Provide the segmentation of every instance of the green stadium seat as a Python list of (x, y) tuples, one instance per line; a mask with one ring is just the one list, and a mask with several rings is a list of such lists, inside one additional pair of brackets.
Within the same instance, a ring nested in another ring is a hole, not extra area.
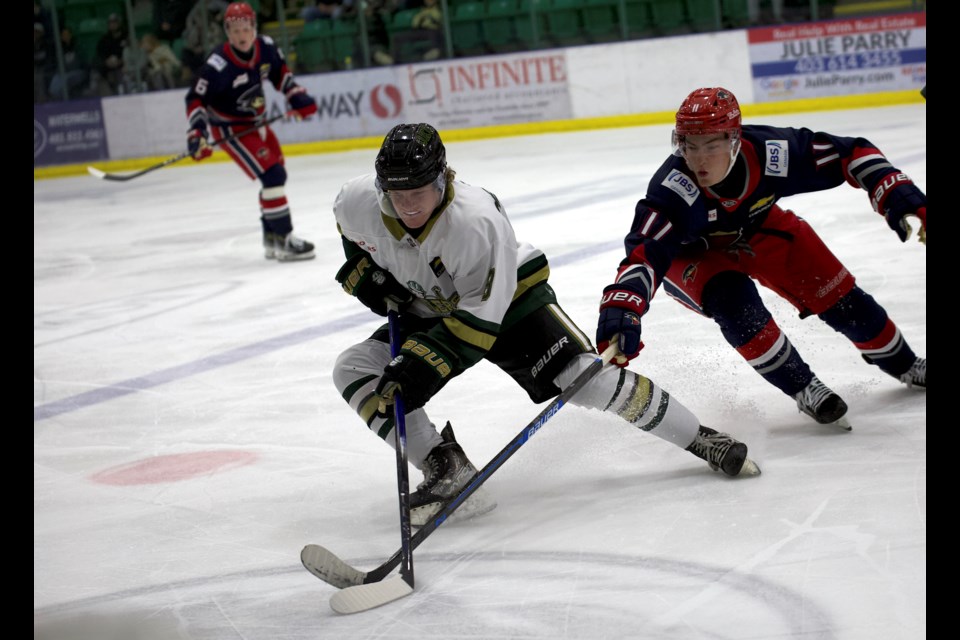
[(489, 49), (495, 52), (517, 51), (520, 47), (514, 29), (514, 20), (518, 13), (517, 0), (488, 0), (484, 20), (482, 24), (482, 30), (485, 41)]
[(104, 18), (93, 17), (81, 20), (74, 28), (74, 32), (77, 52), (81, 59), (89, 63), (94, 63), (96, 56), (96, 50), (97, 44), (101, 37), (106, 33), (107, 27), (107, 20)]
[(467, 1), (456, 5), (453, 9), (453, 16), (450, 22), (452, 44), (456, 55), (471, 55), (485, 53), (486, 49), (482, 26), (485, 16), (486, 9), (483, 2)]
[(549, 37), (555, 45), (565, 46), (585, 43), (586, 39), (582, 31), (580, 11), (582, 0), (549, 0), (546, 16)]
[(655, 34), (654, 24), (651, 9), (651, 4), (650, 0), (626, 0), (625, 9), (628, 37), (635, 38), (649, 37)]
[(294, 39), (293, 48), (296, 55), (296, 65), (298, 73), (306, 73), (331, 70), (335, 67), (332, 40), (332, 27), (329, 20), (313, 20), (305, 23), (302, 30)]
[(517, 16), (514, 21), (514, 30), (522, 49), (529, 50), (544, 48), (550, 46), (547, 38), (548, 28), (546, 16), (549, 0), (520, 0)]
[(668, 35), (691, 32), (687, 20), (684, 3), (678, 0), (651, 0), (650, 4), (653, 26), (660, 35)]
[(622, 34), (619, 16), (619, 0), (585, 0), (581, 10), (584, 33), (591, 42), (602, 42), (622, 39)]
[(722, 27), (720, 20), (720, 16), (716, 15), (717, 7), (714, 0), (685, 0), (688, 22), (692, 29), (697, 32), (709, 32), (716, 31)]

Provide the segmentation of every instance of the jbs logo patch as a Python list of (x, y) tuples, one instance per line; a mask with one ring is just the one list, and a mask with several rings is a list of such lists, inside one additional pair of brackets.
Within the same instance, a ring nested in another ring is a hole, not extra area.
[(408, 351), (430, 365), (441, 378), (445, 378), (451, 373), (452, 369), (450, 365), (440, 356), (428, 347), (412, 339), (408, 339), (402, 346), (402, 351)]
[(788, 145), (786, 140), (769, 140), (765, 142), (766, 152), (766, 163), (764, 173), (769, 176), (786, 177), (788, 174)]
[(693, 180), (678, 170), (674, 168), (663, 181), (662, 185), (672, 190), (682, 197), (689, 205), (693, 204), (699, 195), (699, 189)]

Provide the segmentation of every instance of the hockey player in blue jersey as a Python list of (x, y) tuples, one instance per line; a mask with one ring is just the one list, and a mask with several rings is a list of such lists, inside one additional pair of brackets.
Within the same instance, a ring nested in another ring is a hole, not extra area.
[(614, 283), (604, 288), (596, 337), (600, 351), (619, 333), (620, 365), (637, 356), (642, 346), (640, 320), (661, 283), (667, 294), (693, 310), (715, 320), (725, 338), (763, 378), (797, 401), (798, 409), (818, 422), (850, 429), (845, 401), (817, 378), (764, 306), (754, 280), (793, 304), (803, 318), (814, 314), (852, 342), (866, 361), (909, 387), (925, 390), (926, 360), (916, 355), (882, 306), (856, 284), (854, 276), (833, 254), (805, 220), (776, 204), (781, 197), (833, 188), (845, 184), (867, 191), (871, 204), (904, 243), (913, 231), (908, 217), (919, 223), (919, 240), (925, 244), (926, 195), (868, 140), (796, 128), (742, 125), (738, 102), (731, 92), (722, 88), (701, 88), (690, 93), (677, 112), (673, 143), (675, 151), (654, 175), (643, 198), (636, 205), (633, 223), (625, 241), (627, 256), (621, 261)]
[(187, 137), (188, 149), (195, 160), (201, 160), (212, 154), (209, 136), (216, 140), (253, 128), (258, 130), (223, 143), (222, 147), (251, 179), (259, 179), (262, 185), (259, 196), (265, 258), (286, 261), (310, 259), (315, 256), (313, 244), (294, 235), (290, 211), (285, 193), (286, 173), (283, 153), (275, 133), (264, 121), (266, 104), (263, 85), (266, 81), (283, 94), (298, 118), (306, 118), (317, 112), (316, 102), (294, 79), (282, 52), (270, 37), (257, 35), (256, 14), (249, 4), (234, 1), (225, 10), (223, 22), (228, 41), (215, 48), (199, 71), (186, 96), (186, 107), (189, 126)]

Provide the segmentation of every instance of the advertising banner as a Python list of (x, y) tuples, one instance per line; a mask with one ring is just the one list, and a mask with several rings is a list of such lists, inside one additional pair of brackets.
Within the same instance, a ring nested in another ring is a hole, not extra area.
[[(309, 120), (298, 122), (288, 119), (274, 125), (281, 143), (383, 136), (392, 126), (401, 122), (429, 122), (439, 129), (467, 128), (494, 125), (569, 119), (572, 113), (565, 52), (556, 50), (459, 59), (358, 71), (298, 77), (298, 81), (317, 100), (318, 113)], [(282, 113), (286, 103), (279, 94), (271, 90), (267, 94), (269, 116)]]
[(468, 128), (495, 125), (570, 119), (572, 111), (565, 52), (561, 50), (547, 50), (474, 58), (468, 58), (402, 67), (398, 67), (397, 84), (402, 88), (405, 104), (406, 118), (410, 121), (430, 122), (440, 129)]
[(926, 15), (922, 13), (903, 14), (858, 18), (750, 29), (747, 33), (755, 100), (759, 103), (804, 98), (919, 89), (926, 84)]
[[(403, 92), (397, 81), (399, 68), (383, 67), (359, 71), (297, 76), (297, 80), (317, 102), (318, 112), (308, 120), (300, 121), (288, 118), (272, 125), (281, 143), (308, 142), (319, 140), (335, 140), (384, 135), (395, 124), (403, 122)], [(267, 99), (267, 116), (281, 115), (287, 108), (285, 98), (268, 85), (265, 91)]]
[(107, 141), (101, 104), (99, 98), (73, 101), (44, 103), (34, 106), (35, 167), (40, 166), (89, 162), (108, 158)]

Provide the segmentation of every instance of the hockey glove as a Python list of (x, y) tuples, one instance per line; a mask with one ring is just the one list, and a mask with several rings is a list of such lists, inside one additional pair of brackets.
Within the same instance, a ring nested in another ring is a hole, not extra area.
[(297, 119), (300, 120), (307, 118), (313, 114), (317, 113), (318, 109), (315, 101), (312, 97), (308, 95), (303, 87), (297, 86), (286, 92), (286, 97)]
[(212, 155), (213, 149), (208, 140), (208, 134), (206, 128), (200, 129), (195, 128), (188, 131), (187, 141), (188, 151), (195, 161), (200, 161)]
[(641, 317), (646, 311), (648, 304), (639, 294), (620, 284), (614, 284), (605, 288), (600, 307), (600, 315), (596, 337), (598, 351), (602, 353), (609, 345), (612, 339), (617, 336), (619, 352), (611, 361), (618, 366), (625, 367), (629, 361), (637, 356), (644, 345), (641, 339)]
[(911, 234), (912, 228), (908, 221), (909, 217), (914, 216), (919, 219), (921, 228), (918, 234), (920, 242), (925, 243), (926, 195), (916, 187), (911, 179), (903, 173), (895, 173), (886, 176), (875, 186), (871, 195), (871, 204), (876, 211), (885, 217), (889, 227), (896, 232), (902, 242), (906, 242)]
[(452, 359), (427, 342), (423, 333), (414, 333), (406, 340), (398, 354), (385, 368), (375, 392), (380, 398), (378, 412), (387, 415), (389, 405), (393, 404), (393, 395), (399, 387), (403, 399), (405, 408), (408, 413), (424, 406), (429, 400), (450, 378), (453, 371)]
[(400, 284), (390, 272), (379, 267), (367, 254), (359, 253), (347, 260), (335, 276), (345, 292), (356, 297), (366, 306), (379, 315), (387, 316), (387, 299), (391, 299), (401, 307), (412, 302), (413, 296), (411, 292)]

